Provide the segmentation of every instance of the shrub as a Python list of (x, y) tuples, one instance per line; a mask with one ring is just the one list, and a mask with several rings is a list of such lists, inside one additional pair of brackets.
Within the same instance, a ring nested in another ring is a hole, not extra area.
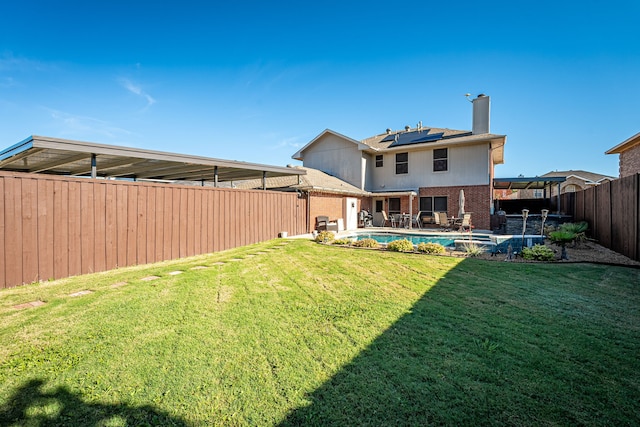
[(408, 240), (406, 239), (402, 239), (398, 240), (395, 240), (391, 242), (387, 245), (387, 249), (391, 251), (402, 252), (413, 252), (414, 250), (413, 244)]
[(353, 246), (357, 247), (370, 248), (377, 248), (381, 245), (375, 240), (370, 238), (366, 238), (366, 239), (359, 240), (355, 242), (353, 242)]
[(349, 245), (352, 243), (351, 239), (345, 238), (340, 238), (342, 239), (337, 239), (332, 242), (332, 244), (337, 245)]
[(474, 243), (464, 243), (464, 249), (466, 254), (471, 257), (475, 257), (480, 255), (483, 251), (481, 247), (478, 245)]
[(335, 238), (335, 234), (333, 232), (329, 231), (323, 231), (319, 233), (318, 234), (315, 239), (316, 242), (331, 242), (336, 239)]
[(586, 233), (588, 227), (588, 223), (584, 221), (576, 223), (565, 223), (559, 226), (559, 230), (564, 232), (573, 233), (575, 236), (573, 240), (574, 247), (579, 243), (583, 243), (587, 240)]
[(424, 242), (417, 245), (417, 250), (420, 252), (431, 254), (440, 254), (445, 253), (445, 248), (443, 245), (436, 243), (432, 243)]
[(537, 244), (530, 248), (523, 248), (522, 253), (522, 257), (527, 260), (550, 261), (555, 259), (555, 255), (552, 249), (544, 245)]

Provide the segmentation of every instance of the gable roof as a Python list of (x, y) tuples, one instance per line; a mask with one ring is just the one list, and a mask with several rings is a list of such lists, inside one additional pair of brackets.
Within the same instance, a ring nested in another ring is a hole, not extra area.
[[(266, 178), (266, 189), (282, 189), (289, 188), (295, 190), (299, 190), (315, 192), (321, 192), (362, 196), (369, 195), (369, 192), (360, 189), (336, 177), (316, 169), (299, 166), (289, 168), (299, 173), (304, 172), (304, 174), (293, 176), (286, 176)], [(251, 180), (234, 182), (235, 188), (250, 189), (262, 188), (262, 179), (255, 179)]]
[(619, 144), (605, 152), (605, 154), (619, 154), (628, 150), (636, 146), (640, 146), (640, 132), (638, 133)]
[(293, 159), (298, 160), (303, 160), (303, 152), (319, 140), (326, 135), (333, 135), (346, 141), (354, 144), (361, 150), (368, 148), (367, 146), (363, 144), (356, 140), (339, 133), (327, 128), (292, 156)]
[(569, 170), (567, 171), (551, 171), (541, 176), (544, 177), (564, 177), (566, 178), (575, 177), (584, 181), (587, 183), (599, 183), (603, 181), (612, 180), (617, 179), (614, 177), (586, 171), (582, 170)]

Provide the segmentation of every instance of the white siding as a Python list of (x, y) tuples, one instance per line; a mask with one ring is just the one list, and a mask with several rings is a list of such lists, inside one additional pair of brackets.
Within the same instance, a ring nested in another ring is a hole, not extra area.
[(363, 176), (361, 169), (363, 164), (362, 159), (362, 155), (356, 144), (332, 134), (326, 134), (306, 149), (303, 154), (303, 166), (314, 168), (335, 176), (359, 188), (363, 188), (362, 180)]
[(420, 187), (432, 187), (470, 185), (486, 185), (490, 182), (489, 159), (489, 143), (477, 145), (448, 148), (448, 172), (433, 172), (433, 150), (408, 151), (409, 159), (408, 174), (396, 175), (395, 171), (396, 165), (395, 152), (384, 154), (384, 166), (380, 168), (375, 168), (375, 163), (371, 164), (372, 175), (370, 183), (366, 189), (372, 191), (410, 189), (416, 189)]

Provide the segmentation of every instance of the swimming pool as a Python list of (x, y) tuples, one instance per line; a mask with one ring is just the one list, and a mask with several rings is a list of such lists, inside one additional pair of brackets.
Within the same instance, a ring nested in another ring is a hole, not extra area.
[[(449, 234), (408, 234), (376, 232), (377, 233), (360, 233), (348, 237), (357, 240), (361, 240), (369, 238), (373, 239), (382, 244), (387, 244), (395, 240), (406, 239), (410, 241), (413, 245), (417, 245), (421, 243), (438, 243), (445, 247), (449, 247), (454, 248), (456, 239), (457, 240), (468, 238), (468, 234), (464, 235), (448, 233)], [(474, 235), (473, 238), (475, 241), (480, 240), (485, 240), (489, 242), (488, 236), (480, 235)]]
[(362, 232), (357, 234), (353, 234), (345, 237), (355, 240), (360, 240), (368, 238), (372, 238), (381, 244), (385, 245), (394, 240), (405, 239), (409, 240), (413, 245), (417, 245), (421, 243), (439, 243), (449, 250), (459, 250), (471, 242), (479, 246), (485, 251), (490, 251), (493, 253), (507, 253), (510, 249), (517, 252), (523, 246), (530, 247), (536, 244), (544, 244), (544, 237), (537, 235), (525, 235), (523, 241), (522, 236), (506, 235), (495, 235), (475, 233), (454, 233), (456, 232), (443, 233), (415, 234), (407, 233), (379, 232)]

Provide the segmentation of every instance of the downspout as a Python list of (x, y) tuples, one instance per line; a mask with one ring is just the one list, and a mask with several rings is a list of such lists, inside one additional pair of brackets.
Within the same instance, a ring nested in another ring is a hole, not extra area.
[(307, 233), (311, 233), (312, 232), (311, 228), (310, 215), (310, 206), (311, 200), (310, 195), (310, 191), (307, 191), (307, 210), (306, 214), (307, 226)]

